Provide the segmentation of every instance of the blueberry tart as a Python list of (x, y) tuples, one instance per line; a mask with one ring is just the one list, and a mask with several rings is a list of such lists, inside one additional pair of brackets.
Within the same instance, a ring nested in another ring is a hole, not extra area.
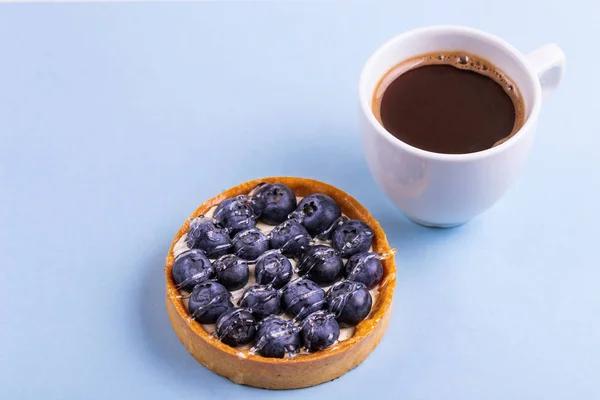
[(362, 205), (340, 189), (316, 180), (293, 177), (271, 177), (242, 183), (204, 202), (187, 220), (175, 236), (166, 258), (166, 307), (173, 329), (187, 350), (204, 366), (238, 384), (271, 389), (287, 389), (307, 387), (333, 380), (359, 365), (381, 341), (389, 323), (396, 278), (394, 254), (380, 225)]

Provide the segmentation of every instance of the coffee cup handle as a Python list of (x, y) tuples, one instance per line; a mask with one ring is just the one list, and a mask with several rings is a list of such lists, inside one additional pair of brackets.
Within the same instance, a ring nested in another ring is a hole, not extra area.
[(542, 46), (529, 53), (526, 57), (537, 75), (541, 85), (542, 91), (542, 98), (545, 100), (557, 89), (561, 82), (565, 71), (565, 55), (558, 45), (551, 43)]

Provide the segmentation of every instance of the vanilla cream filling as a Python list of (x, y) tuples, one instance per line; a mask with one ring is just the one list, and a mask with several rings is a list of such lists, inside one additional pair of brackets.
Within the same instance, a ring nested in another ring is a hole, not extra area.
[[(254, 270), (256, 265), (249, 263), (249, 279), (246, 285), (239, 290), (231, 291), (232, 297), (231, 301), (236, 307), (243, 293), (248, 287), (252, 286), (256, 283)], [(173, 249), (173, 256), (176, 257), (182, 253), (190, 249), (186, 243), (187, 233), (178, 240)], [(354, 335), (356, 327), (341, 327), (338, 342), (346, 340), (350, 338)], [(259, 229), (267, 236), (275, 226), (268, 225), (257, 220), (255, 226)], [(372, 299), (372, 308), (374, 307), (379, 293), (379, 284), (369, 291)], [(188, 293), (184, 291), (179, 291), (184, 296), (182, 299), (184, 305), (189, 314), (189, 301), (187, 298)], [(204, 329), (211, 334), (215, 331), (215, 324), (202, 324)], [(204, 214), (205, 217), (212, 218), (217, 207), (213, 206), (208, 212)], [(293, 270), (296, 271), (297, 261), (289, 257)], [(331, 245), (331, 241), (326, 241), (316, 240), (316, 244), (324, 244)], [(300, 277), (296, 272), (292, 275), (292, 280)], [(251, 345), (237, 347), (239, 349), (249, 349)], [(287, 319), (291, 318), (283, 312), (280, 316)], [(321, 287), (326, 293), (331, 286)], [(297, 197), (298, 204), (303, 198)], [(343, 259), (345, 265), (348, 259)], [(216, 259), (210, 259), (212, 263)], [(371, 247), (368, 251), (372, 251)]]

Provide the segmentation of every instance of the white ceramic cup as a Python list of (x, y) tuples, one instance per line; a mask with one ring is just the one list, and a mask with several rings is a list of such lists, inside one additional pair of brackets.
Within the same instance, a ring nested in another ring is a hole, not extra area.
[[(547, 44), (525, 55), (498, 37), (475, 29), (458, 26), (432, 26), (409, 31), (393, 38), (383, 45), (369, 58), (361, 74), (359, 85), (360, 109), (359, 115), (364, 149), (368, 165), (375, 180), (392, 202), (409, 218), (422, 225), (437, 227), (450, 227), (462, 224), (488, 209), (506, 192), (522, 168), (532, 144), (543, 99), (550, 95), (559, 85), (565, 69), (565, 55), (556, 44)], [(478, 55), (491, 62), (507, 74), (518, 87), (524, 100), (526, 115), (525, 123), (515, 135), (505, 142), (490, 149), (468, 154), (443, 154), (426, 151), (412, 146), (396, 138), (381, 125), (372, 112), (372, 98), (378, 82), (391, 68), (405, 60), (418, 55), (438, 51), (457, 51), (461, 50)]]

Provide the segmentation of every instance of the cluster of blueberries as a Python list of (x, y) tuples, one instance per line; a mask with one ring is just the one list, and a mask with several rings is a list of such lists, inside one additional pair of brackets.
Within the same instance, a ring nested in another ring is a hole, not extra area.
[[(297, 203), (296, 196), (288, 186), (280, 184), (261, 183), (248, 194), (226, 199), (216, 209), (212, 218), (200, 216), (191, 221), (186, 240), (189, 249), (176, 257), (172, 272), (174, 281), (178, 288), (189, 292), (189, 313), (198, 323), (215, 324), (217, 337), (232, 348), (254, 342), (253, 350), (263, 356), (280, 358), (297, 354), (302, 346), (312, 352), (329, 347), (338, 340), (341, 326), (355, 326), (368, 315), (372, 306), (372, 299), (368, 290), (378, 285), (382, 278), (383, 272), (380, 254), (369, 252), (374, 232), (363, 221), (349, 220), (342, 215), (339, 206), (330, 196), (318, 193), (307, 196)], [(236, 307), (232, 304), (232, 291), (242, 289), (249, 281), (249, 264), (255, 264), (255, 284), (245, 290)], [(257, 220), (276, 226), (266, 235), (255, 226)], [(331, 246), (316, 243), (315, 239), (331, 241)], [(292, 320), (284, 319), (279, 315), (283, 310)], [(298, 261), (295, 272), (289, 258)], [(292, 279), (294, 272), (298, 273), (299, 278)], [(322, 287), (331, 286), (326, 293)], [(348, 258), (345, 265), (342, 258)]]

